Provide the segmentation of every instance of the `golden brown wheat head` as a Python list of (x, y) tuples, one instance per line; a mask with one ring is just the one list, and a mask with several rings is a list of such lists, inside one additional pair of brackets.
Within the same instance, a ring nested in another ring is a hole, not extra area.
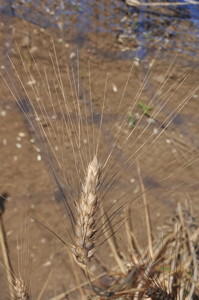
[(89, 260), (90, 260), (94, 253), (94, 237), (96, 232), (95, 225), (95, 220), (94, 216), (96, 211), (98, 199), (97, 196), (97, 189), (99, 185), (101, 169), (98, 161), (96, 156), (94, 156), (93, 160), (89, 163), (88, 167), (85, 181), (82, 187), (82, 191), (80, 201), (76, 203), (77, 212), (76, 229), (76, 245), (72, 248), (75, 259), (80, 265), (85, 266)]
[(27, 291), (27, 289), (22, 279), (15, 278), (14, 281), (13, 288), (14, 286), (14, 299), (12, 300), (28, 300), (30, 299), (29, 295)]

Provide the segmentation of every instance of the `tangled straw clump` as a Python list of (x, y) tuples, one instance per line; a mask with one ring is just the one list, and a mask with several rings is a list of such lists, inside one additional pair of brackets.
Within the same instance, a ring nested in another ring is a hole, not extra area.
[(162, 289), (158, 287), (156, 288), (151, 287), (147, 289), (146, 295), (152, 299), (153, 300), (175, 300), (175, 298), (171, 295)]

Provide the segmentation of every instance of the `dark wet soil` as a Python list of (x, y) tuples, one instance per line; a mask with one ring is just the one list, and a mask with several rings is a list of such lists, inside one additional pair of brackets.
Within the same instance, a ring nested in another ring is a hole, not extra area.
[[(0, 121), (0, 141), (1, 145), (0, 158), (0, 193), (7, 193), (6, 209), (3, 218), (6, 230), (11, 259), (17, 274), (25, 275), (25, 279), (29, 280), (33, 299), (37, 298), (45, 284), (47, 284), (41, 299), (49, 299), (80, 284), (86, 279), (75, 265), (68, 250), (50, 233), (35, 220), (40, 220), (67, 240), (70, 223), (63, 205), (62, 196), (54, 183), (53, 176), (49, 172), (48, 162), (39, 150), (42, 146), (35, 131), (17, 106), (15, 97), (22, 103), (27, 115), (31, 117), (31, 109), (28, 105), (28, 99), (35, 101), (36, 96), (31, 87), (37, 85), (39, 96), (45, 105), (48, 114), (53, 115), (45, 80), (45, 73), (39, 74), (35, 67), (34, 61), (29, 52), (33, 55), (38, 67), (42, 73), (45, 68), (51, 87), (55, 81), (52, 62), (49, 55), (53, 55), (53, 47), (55, 46), (61, 76), (66, 76), (66, 62), (74, 67), (75, 75), (78, 60), (80, 73), (80, 92), (81, 106), (91, 102), (88, 73), (88, 60), (90, 61), (92, 94), (94, 117), (89, 116), (87, 120), (97, 129), (100, 125), (106, 75), (108, 73), (107, 98), (103, 120), (102, 133), (101, 154), (104, 159), (106, 152), (111, 150), (121, 118), (125, 116), (126, 124), (118, 142), (118, 147), (114, 150), (111, 168), (107, 172), (109, 176), (116, 170), (119, 176), (104, 200), (108, 208), (121, 198), (123, 203), (132, 203), (132, 218), (136, 233), (141, 244), (146, 247), (146, 232), (144, 227), (143, 202), (141, 196), (136, 164), (133, 160), (134, 156), (138, 159), (152, 214), (152, 221), (154, 232), (174, 213), (177, 202), (192, 201), (195, 216), (199, 214), (198, 199), (199, 192), (198, 157), (199, 144), (198, 105), (199, 94), (198, 85), (199, 72), (197, 68), (198, 56), (196, 52), (192, 62), (189, 55), (181, 53), (176, 58), (167, 54), (167, 59), (158, 56), (150, 55), (143, 62), (136, 59), (120, 59), (112, 54), (120, 52), (122, 58), (121, 43), (109, 32), (89, 33), (88, 43), (80, 48), (74, 42), (65, 42), (65, 35), (72, 35), (73, 31), (63, 31), (63, 36), (59, 38), (57, 29), (49, 28), (45, 29), (17, 17), (9, 17), (3, 14), (0, 25), (0, 66), (1, 70)], [(110, 272), (119, 272), (106, 242), (99, 250), (99, 255)], [(73, 178), (76, 176), (70, 146), (67, 140), (64, 151), (63, 170)], [(152, 108), (151, 115), (142, 115), (142, 109), (136, 104), (133, 111), (128, 109), (139, 94), (139, 88), (147, 77), (147, 81), (138, 102), (149, 104)], [(5, 272), (2, 266), (0, 270), (0, 299), (4, 300), (8, 293)], [(122, 252), (126, 250), (126, 239), (123, 226), (116, 235)], [(67, 115), (63, 116), (55, 100), (55, 109), (58, 120), (58, 131), (63, 119), (67, 122)], [(118, 107), (132, 64), (134, 65), (125, 94), (124, 100), (118, 111)], [(127, 144), (122, 144), (123, 137), (127, 137), (136, 119), (137, 128)], [(10, 58), (18, 71), (28, 94), (25, 93), (10, 63)], [(74, 198), (77, 194), (78, 184), (75, 178), (71, 185)], [(19, 55), (32, 75), (32, 82), (25, 72)], [(71, 299), (79, 299), (81, 294), (77, 288), (77, 292), (70, 294)], [(76, 122), (77, 115), (73, 107), (70, 107), (72, 120)], [(43, 127), (51, 132), (50, 124), (43, 122)], [(68, 81), (64, 82), (64, 89), (71, 90)], [(86, 153), (88, 140), (82, 148), (82, 153)], [(137, 138), (145, 127), (144, 133), (141, 138)], [(53, 136), (52, 143), (56, 146), (56, 141)], [(143, 150), (138, 150), (144, 142)], [(96, 274), (103, 270), (93, 270)], [(171, 70), (172, 62), (176, 66)], [(168, 71), (168, 80), (164, 81)], [(175, 42), (180, 43), (177, 36)], [(152, 118), (152, 125), (148, 125)], [(86, 295), (91, 292), (86, 290)], [(62, 152), (57, 154), (63, 156)]]

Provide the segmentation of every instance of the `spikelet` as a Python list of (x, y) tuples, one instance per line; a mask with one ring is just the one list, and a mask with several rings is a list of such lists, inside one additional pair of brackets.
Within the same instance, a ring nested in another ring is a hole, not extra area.
[(82, 187), (82, 191), (80, 201), (76, 203), (77, 213), (76, 227), (75, 230), (76, 235), (75, 240), (75, 244), (72, 248), (73, 255), (76, 261), (81, 267), (86, 267), (87, 263), (92, 257), (95, 251), (94, 246), (94, 239), (96, 231), (95, 224), (95, 220), (94, 216), (96, 211), (98, 201), (97, 194), (97, 189), (99, 185), (100, 179), (101, 168), (96, 156), (94, 156), (93, 160), (89, 163), (87, 171), (85, 182)]
[(12, 300), (28, 300), (30, 299), (29, 294), (27, 291), (27, 289), (22, 279), (16, 278), (14, 278), (13, 286), (14, 288), (14, 299)]

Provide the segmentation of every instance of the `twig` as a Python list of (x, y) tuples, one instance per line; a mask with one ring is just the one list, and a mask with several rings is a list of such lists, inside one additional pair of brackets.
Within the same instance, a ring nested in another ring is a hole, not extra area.
[(42, 297), (45, 290), (47, 286), (52, 273), (53, 272), (50, 272), (47, 277), (47, 278), (44, 283), (40, 292), (37, 298), (37, 300), (41, 300), (41, 296)]
[(133, 231), (131, 220), (130, 207), (128, 207), (127, 210), (126, 215), (127, 213), (127, 218), (125, 222), (126, 231), (127, 235), (128, 243), (130, 248), (132, 259), (134, 264), (138, 264), (139, 260), (138, 261), (138, 257), (141, 257), (142, 254), (136, 238)]
[(189, 0), (191, 1), (181, 2), (142, 2), (138, 0), (126, 0), (126, 4), (130, 6), (154, 6), (152, 7), (161, 6), (167, 7), (170, 6), (185, 6), (190, 4), (195, 5), (199, 5), (198, 1), (193, 1)]
[[(126, 274), (126, 270), (123, 263), (121, 258), (119, 254), (119, 250), (113, 239), (111, 237), (107, 236), (108, 240), (108, 243), (110, 247), (116, 261), (123, 274)], [(111, 225), (106, 214), (103, 209), (103, 206), (102, 208), (102, 214), (104, 218), (105, 218), (108, 223), (108, 224), (112, 231)], [(107, 233), (105, 230), (105, 235), (107, 235)]]
[(99, 275), (93, 278), (92, 279), (91, 281), (89, 280), (73, 288), (72, 288), (65, 292), (61, 294), (50, 299), (51, 300), (61, 300), (66, 298), (66, 296), (76, 291), (77, 290), (90, 284), (90, 282), (94, 282), (95, 280), (100, 278), (104, 276), (105, 274), (106, 276), (106, 272), (104, 272)]

